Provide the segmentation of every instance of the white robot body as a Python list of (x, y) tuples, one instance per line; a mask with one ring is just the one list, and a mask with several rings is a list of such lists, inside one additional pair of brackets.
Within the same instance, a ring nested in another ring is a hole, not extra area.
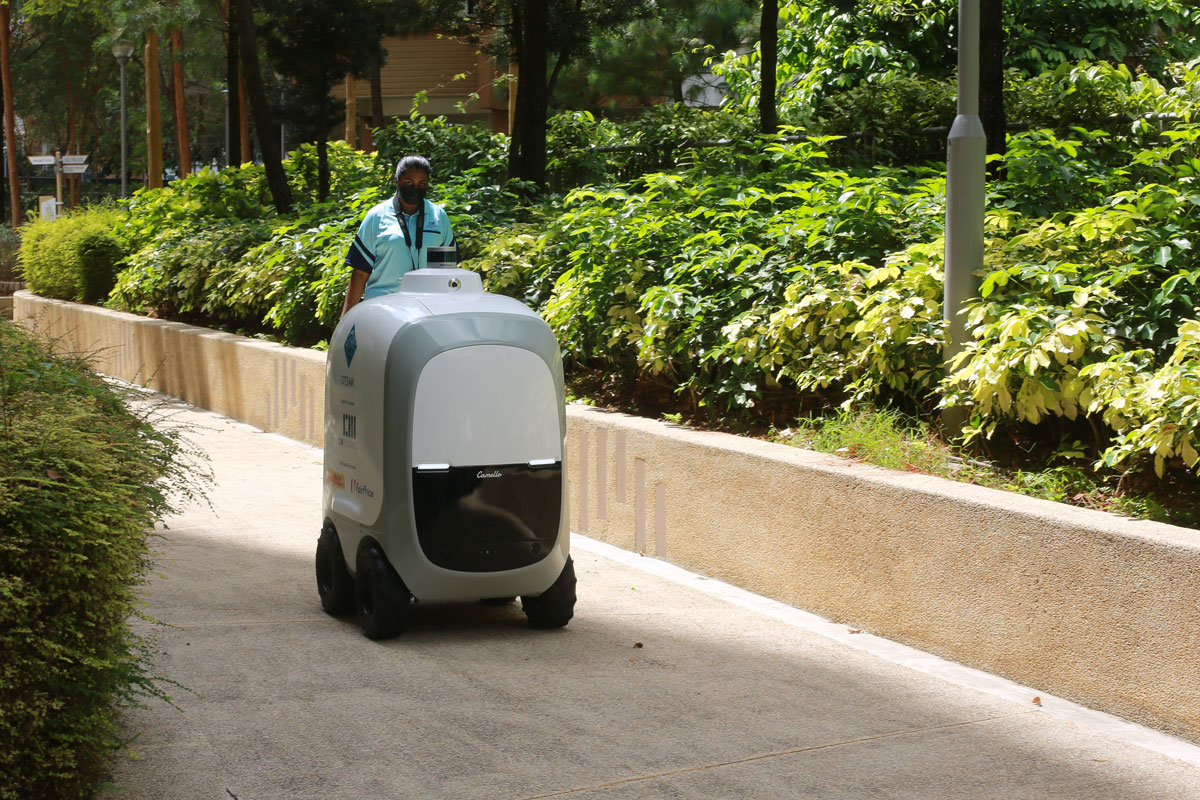
[(353, 575), (362, 546), (376, 544), (417, 601), (453, 601), (540, 595), (559, 579), (569, 556), (566, 495), (562, 472), (565, 426), (562, 366), (557, 342), (545, 322), (517, 300), (484, 292), (477, 274), (455, 269), (425, 269), (405, 274), (398, 293), (360, 303), (345, 316), (331, 338), (327, 363), (323, 510), (326, 524), (335, 527), (347, 570)]

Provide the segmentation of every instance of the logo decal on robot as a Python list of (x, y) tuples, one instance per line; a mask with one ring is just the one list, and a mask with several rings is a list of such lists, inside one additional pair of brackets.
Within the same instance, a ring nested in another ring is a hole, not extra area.
[(352, 325), (344, 344), (344, 349), (347, 365), (349, 367), (355, 354), (357, 348), (356, 333), (356, 327)]
[(490, 478), (497, 478), (502, 477), (502, 473), (498, 470), (495, 470), (491, 472), (485, 472), (481, 470), (477, 473), (477, 479)]

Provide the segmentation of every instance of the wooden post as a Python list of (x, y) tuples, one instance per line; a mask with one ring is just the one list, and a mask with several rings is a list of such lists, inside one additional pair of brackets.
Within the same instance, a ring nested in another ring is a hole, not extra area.
[(357, 146), (357, 131), (358, 127), (356, 93), (356, 80), (352, 74), (347, 74), (345, 80), (346, 101), (345, 106), (345, 140), (353, 147)]
[(161, 96), (158, 52), (160, 47), (156, 30), (152, 28), (145, 32), (146, 39), (144, 63), (145, 67), (147, 128), (147, 185), (151, 188), (158, 188), (162, 186), (163, 161), (162, 155), (161, 108)]
[[(15, 91), (13, 86), (10, 59), (10, 5), (4, 2), (0, 7), (0, 72), (2, 79), (4, 114), (4, 131), (7, 155), (11, 209), (11, 224), (14, 231), (22, 224), (22, 213), (18, 171), (14, 99)], [(26, 162), (26, 173), (28, 179), (28, 162)]]
[(252, 162), (252, 148), (250, 134), (250, 116), (248, 106), (244, 69), (239, 69), (238, 92), (239, 122), (239, 137), (242, 163)]
[(54, 164), (56, 183), (56, 215), (63, 202), (62, 196), (63, 194), (63, 175), (62, 168), (61, 151), (57, 150), (55, 152), (55, 166)]
[(181, 27), (175, 27), (170, 32), (172, 51), (173, 78), (179, 170), (179, 178), (186, 178), (191, 171), (190, 147), (183, 68), (183, 40)]

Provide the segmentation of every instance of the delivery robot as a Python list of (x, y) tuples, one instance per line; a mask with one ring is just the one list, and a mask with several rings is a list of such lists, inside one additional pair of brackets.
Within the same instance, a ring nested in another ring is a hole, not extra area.
[(330, 341), (327, 361), (323, 508), (324, 522), (316, 550), (317, 587), (324, 610), (335, 616), (355, 611), (366, 635), (374, 639), (398, 636), (407, 626), (412, 602), (463, 601), (508, 602), (518, 596), (530, 624), (538, 628), (564, 627), (573, 615), (576, 579), (570, 555), (563, 464), (565, 413), (561, 356), (553, 333), (537, 315), (514, 299), (484, 292), (478, 274), (461, 269), (421, 269), (404, 274), (399, 292), (359, 303), (342, 319)]

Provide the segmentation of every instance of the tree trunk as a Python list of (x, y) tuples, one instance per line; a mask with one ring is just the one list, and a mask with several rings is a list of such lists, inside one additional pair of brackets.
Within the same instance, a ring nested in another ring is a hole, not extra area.
[[(987, 139), (987, 154), (1004, 154), (1006, 150), (1006, 118), (1003, 89), (1004, 53), (1003, 6), (1002, 0), (980, 0), (980, 78), (979, 93), (980, 117)], [(995, 163), (990, 169), (993, 178), (1001, 176), (1003, 167)]]
[(223, 6), (227, 24), (226, 53), (226, 84), (227, 88), (225, 98), (227, 124), (225, 134), (226, 157), (228, 165), (238, 165), (242, 163), (242, 152), (239, 138), (236, 133), (241, 127), (240, 105), (238, 101), (238, 94), (240, 90), (236, 11), (230, 4), (228, 0), (224, 0)]
[(377, 60), (372, 66), (370, 83), (372, 118), (371, 124), (373, 129), (378, 129), (384, 126), (384, 115), (382, 93), (381, 63)]
[(517, 97), (516, 116), (516, 136), (518, 159), (515, 165), (510, 162), (509, 175), (530, 182), (544, 189), (546, 182), (546, 151), (547, 67), (548, 53), (547, 48), (548, 0), (523, 0), (522, 45), (520, 55), (520, 66), (522, 85)]
[(777, 0), (763, 0), (760, 29), (760, 50), (761, 60), (759, 109), (761, 134), (774, 135), (778, 130), (778, 122), (776, 104), (776, 93), (778, 6)]
[(149, 188), (158, 188), (162, 186), (162, 172), (161, 94), (158, 52), (159, 47), (157, 32), (152, 27), (145, 31), (146, 38), (144, 64), (145, 68), (145, 95), (147, 120), (146, 124), (147, 146), (147, 179)]
[[(239, 73), (238, 90), (239, 124), (239, 148), (242, 154), (242, 163), (252, 162), (253, 158), (250, 129), (250, 121), (251, 117), (247, 89), (247, 72), (249, 66), (244, 57), (244, 44), (240, 43), (240, 35), (239, 42), (243, 50), (242, 68)], [(257, 115), (255, 118), (257, 127)]]
[(254, 118), (267, 181), (276, 208), (280, 214), (291, 214), (293, 200), (282, 165), (278, 139), (271, 133), (276, 130), (271, 121), (259, 66), (256, 36), (252, 14), (251, 0), (232, 0), (237, 9), (236, 14), (243, 78), (249, 93), (250, 105)]
[[(325, 135), (319, 133), (317, 139), (318, 161), (318, 200), (323, 201), (328, 198), (330, 190), (330, 175), (328, 157), (327, 141)], [(316, 121), (317, 131), (327, 130), (329, 126), (329, 119), (321, 113)]]
[[(358, 115), (357, 110), (357, 89), (355, 76), (348, 73), (345, 77), (345, 90), (346, 96), (345, 101), (344, 140), (353, 147), (357, 146)], [(325, 134), (318, 128), (318, 141), (324, 140)]]
[(183, 66), (183, 47), (182, 28), (176, 27), (171, 30), (171, 36), (176, 127), (178, 151), (179, 177), (184, 179), (191, 173), (190, 143), (187, 116)]

